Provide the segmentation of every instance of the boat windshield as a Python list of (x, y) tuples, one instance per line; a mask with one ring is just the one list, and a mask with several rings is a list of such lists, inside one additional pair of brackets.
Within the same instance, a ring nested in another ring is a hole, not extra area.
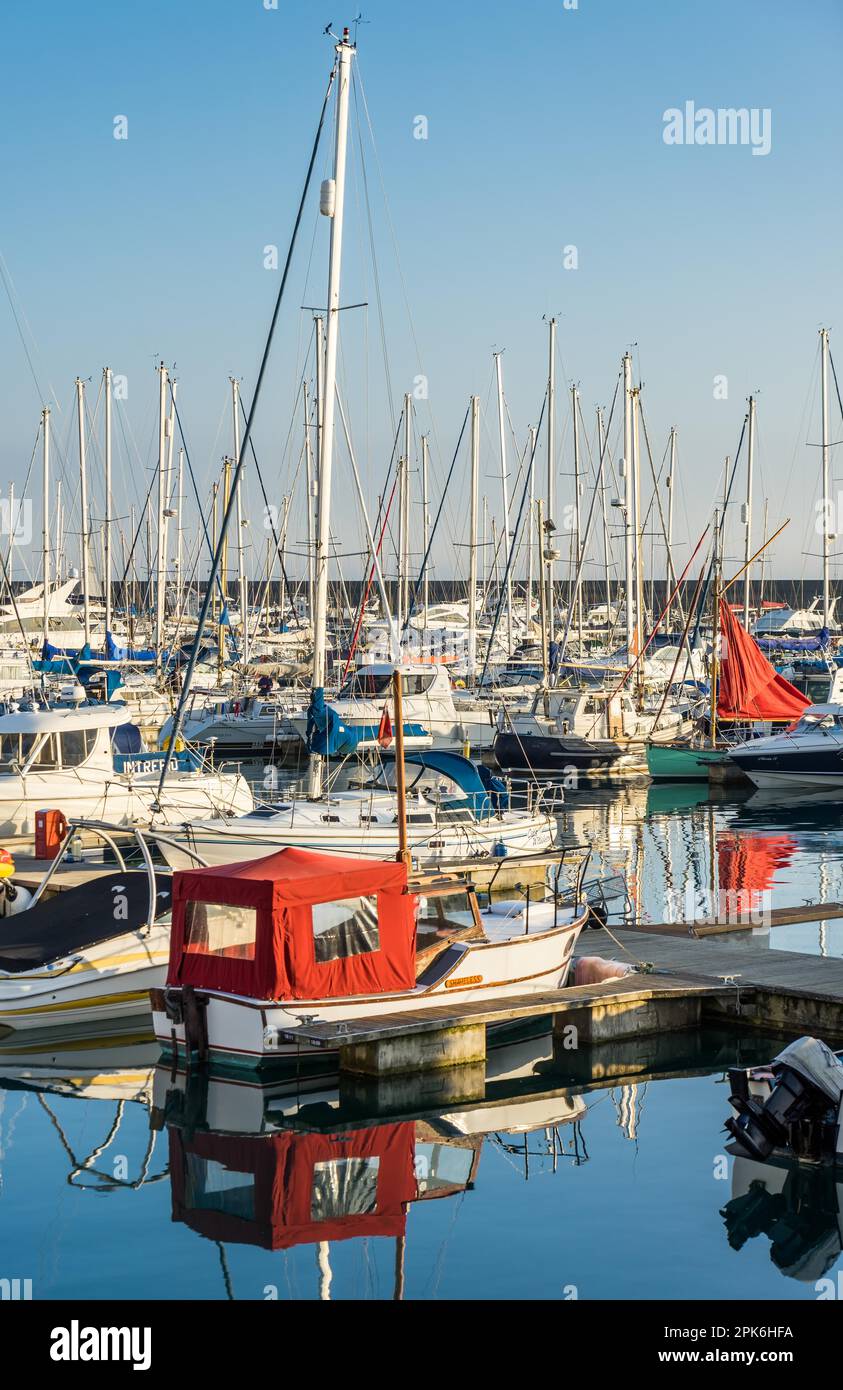
[(392, 681), (390, 673), (373, 673), (357, 671), (343, 685), (339, 692), (339, 698), (343, 699), (362, 698), (373, 698), (390, 693)]
[(843, 715), (837, 715), (830, 713), (815, 712), (804, 715), (796, 725), (794, 732), (812, 732), (819, 728), (827, 730), (843, 728)]

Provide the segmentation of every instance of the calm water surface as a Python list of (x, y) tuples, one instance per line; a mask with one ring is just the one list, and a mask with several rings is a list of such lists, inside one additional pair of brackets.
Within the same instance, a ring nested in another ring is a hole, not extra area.
[[(213, 1081), (204, 1094), (155, 1068), (155, 1047), (138, 1036), (92, 1047), (0, 1052), (0, 1277), (32, 1279), (34, 1297), (307, 1299), (563, 1298), (816, 1298), (816, 1280), (842, 1269), (837, 1190), (831, 1176), (755, 1167), (724, 1154), (725, 1067), (770, 1059), (782, 1041), (753, 1035), (705, 1034), (645, 1040), (612, 1052), (552, 1061), (548, 1039), (495, 1053), (485, 1098), (411, 1118), (393, 1115), (367, 1126), (359, 1102), (353, 1116), (327, 1079), (317, 1095), (265, 1094)], [(776, 907), (843, 898), (839, 809), (809, 799), (780, 806), (753, 796), (710, 802), (701, 787), (588, 789), (570, 796), (559, 826), (565, 840), (593, 845), (595, 862), (624, 870), (641, 920), (683, 919), (687, 892), (729, 883), (736, 866)], [(843, 954), (843, 921), (819, 920), (752, 936), (757, 948)]]

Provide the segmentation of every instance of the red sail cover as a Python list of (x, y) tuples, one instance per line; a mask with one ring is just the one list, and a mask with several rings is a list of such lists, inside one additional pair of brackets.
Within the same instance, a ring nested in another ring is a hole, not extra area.
[(719, 720), (790, 721), (799, 717), (810, 704), (809, 700), (776, 671), (738, 621), (727, 603), (720, 601), (721, 649), (717, 710)]
[[(336, 856), (290, 847), (255, 861), (176, 872), (173, 877), (173, 914), (168, 983), (228, 992), (260, 1000), (306, 999), (310, 1000), (403, 991), (415, 987), (416, 898), (407, 892), (407, 870), (404, 864)], [(321, 932), (324, 915), (313, 911), (319, 904), (359, 904), (363, 927)], [(236, 916), (241, 932), (236, 945), (219, 938), (211, 939), (215, 907), (242, 909)]]

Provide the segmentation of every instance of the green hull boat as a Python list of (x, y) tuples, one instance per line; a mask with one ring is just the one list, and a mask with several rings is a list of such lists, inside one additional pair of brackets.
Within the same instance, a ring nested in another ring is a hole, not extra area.
[(655, 780), (688, 781), (708, 781), (710, 767), (724, 763), (727, 757), (726, 749), (697, 747), (682, 743), (648, 743), (647, 748), (647, 762), (649, 775)]

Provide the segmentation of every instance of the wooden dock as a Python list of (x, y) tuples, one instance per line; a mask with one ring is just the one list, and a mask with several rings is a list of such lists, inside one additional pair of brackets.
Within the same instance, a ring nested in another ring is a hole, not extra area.
[(631, 974), (595, 985), (455, 1005), (441, 1004), (339, 1024), (315, 1022), (280, 1034), (282, 1041), (338, 1051), (340, 1076), (376, 1090), (378, 1103), (399, 1104), (433, 1086), (443, 1101), (479, 1096), (485, 1083), (487, 1033), (529, 1019), (547, 1019), (552, 1033), (554, 1061), (561, 1068), (585, 1047), (606, 1059), (612, 1045), (710, 1026), (792, 1036), (810, 1032), (836, 1043), (843, 1038), (843, 961), (769, 949), (767, 942), (712, 939), (630, 929), (583, 933), (576, 954), (624, 960), (638, 967)]

